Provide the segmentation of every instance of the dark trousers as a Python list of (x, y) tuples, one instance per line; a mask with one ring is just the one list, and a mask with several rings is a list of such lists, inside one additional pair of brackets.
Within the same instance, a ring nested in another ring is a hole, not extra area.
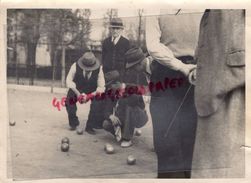
[(122, 139), (125, 140), (131, 140), (133, 137), (135, 126), (129, 117), (130, 113), (129, 109), (127, 107), (127, 99), (121, 99), (114, 101), (113, 101), (109, 99), (107, 100), (106, 101), (106, 121), (103, 125), (104, 129), (114, 135), (115, 131), (111, 121), (108, 119), (111, 114), (113, 113), (113, 109), (116, 105), (118, 103), (115, 114), (120, 120), (122, 124), (121, 125)]
[[(162, 70), (164, 76), (170, 78), (184, 78), (184, 82), (180, 87), (172, 88), (168, 88), (164, 91), (156, 92), (152, 93), (150, 105), (150, 112), (152, 117), (153, 129), (154, 147), (157, 155), (158, 161), (158, 169), (159, 177), (173, 178), (177, 177), (189, 178), (192, 164), (193, 151), (195, 139), (195, 135), (197, 124), (197, 115), (194, 102), (194, 87), (192, 86), (190, 87), (189, 81), (179, 72), (163, 67), (159, 67), (159, 69), (155, 71), (152, 76), (154, 82), (163, 80), (156, 77), (160, 75), (161, 68)], [(189, 92), (186, 94), (189, 88)], [(167, 132), (168, 128), (170, 130)]]
[(133, 115), (131, 110), (127, 107), (130, 105), (129, 98), (131, 97), (126, 97), (128, 98), (122, 98), (119, 102), (118, 111), (117, 109), (117, 114), (121, 120), (122, 122), (122, 139), (129, 141), (130, 140), (133, 138), (135, 126), (134, 122), (132, 121), (130, 116)]
[[(88, 119), (86, 123), (86, 127), (93, 128), (100, 128), (102, 127), (102, 123), (104, 119), (103, 114), (103, 102), (98, 100), (95, 100), (95, 99), (91, 101), (90, 110), (88, 117)], [(76, 116), (77, 108), (76, 103), (78, 102), (76, 94), (70, 89), (69, 90), (67, 94), (66, 104), (66, 108), (68, 115), (69, 125), (73, 127), (75, 127), (79, 125), (79, 121), (77, 115)]]
[(191, 171), (177, 171), (179, 172), (174, 172), (162, 173), (158, 173), (158, 177), (156, 178), (191, 178)]

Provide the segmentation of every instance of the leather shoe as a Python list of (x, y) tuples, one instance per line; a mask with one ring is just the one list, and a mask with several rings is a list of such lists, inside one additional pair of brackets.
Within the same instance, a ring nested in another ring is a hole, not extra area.
[(101, 125), (93, 127), (95, 129), (103, 129), (103, 126), (99, 126)]
[(89, 127), (85, 129), (86, 132), (92, 135), (95, 135), (96, 133), (94, 129), (90, 127)]
[(129, 141), (123, 140), (121, 143), (121, 147), (126, 148), (132, 146), (132, 141), (130, 139)]

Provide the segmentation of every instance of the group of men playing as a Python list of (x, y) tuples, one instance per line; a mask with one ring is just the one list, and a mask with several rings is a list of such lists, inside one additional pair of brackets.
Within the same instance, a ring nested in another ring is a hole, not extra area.
[(76, 113), (77, 109), (76, 102), (84, 103), (90, 100), (91, 101), (90, 110), (86, 124), (85, 132), (95, 135), (95, 129), (103, 128), (111, 133), (115, 136), (117, 141), (121, 142), (121, 147), (128, 147), (132, 145), (132, 139), (135, 127), (142, 127), (147, 122), (148, 118), (145, 109), (145, 104), (142, 95), (137, 92), (129, 92), (128, 88), (136, 87), (140, 84), (137, 72), (132, 72), (132, 67), (145, 58), (145, 56), (141, 49), (135, 48), (130, 48), (129, 40), (122, 36), (123, 24), (121, 18), (114, 18), (110, 23), (110, 28), (112, 36), (104, 40), (102, 47), (102, 65), (92, 52), (87, 52), (79, 59), (71, 67), (66, 80), (66, 83), (69, 90), (67, 95), (66, 110), (67, 108), (70, 130), (75, 130), (79, 125), (79, 121)]
[[(86, 52), (71, 68), (67, 77), (67, 85), (69, 89), (66, 102), (70, 128), (74, 130), (80, 124), (76, 113), (76, 100), (71, 101), (72, 98), (81, 98), (81, 94), (93, 94), (101, 98), (107, 96), (105, 100), (91, 100), (91, 106), (85, 130), (91, 134), (95, 134), (95, 128), (103, 128), (113, 134), (117, 141), (121, 142), (122, 147), (131, 147), (134, 129), (144, 126), (148, 119), (145, 109), (145, 105), (141, 92), (129, 92), (130, 88), (162, 81), (166, 78), (183, 78), (181, 86), (167, 90), (157, 90), (151, 92), (150, 111), (153, 127), (153, 134), (154, 148), (157, 155), (158, 165), (158, 178), (188, 178), (192, 177), (207, 178), (215, 178), (244, 177), (244, 151), (239, 147), (244, 144), (245, 136), (244, 129), (245, 113), (244, 102), (245, 90), (245, 10), (206, 10), (202, 12), (195, 12), (191, 10), (164, 10), (159, 16), (152, 16), (146, 17), (146, 42), (148, 57), (144, 54), (140, 48), (130, 47), (129, 41), (121, 35), (124, 26), (120, 18), (111, 19), (110, 26), (112, 36), (103, 41), (102, 50), (102, 67), (92, 52)], [(91, 99), (87, 97), (79, 101), (83, 104)], [(126, 95), (119, 93), (127, 91)]]

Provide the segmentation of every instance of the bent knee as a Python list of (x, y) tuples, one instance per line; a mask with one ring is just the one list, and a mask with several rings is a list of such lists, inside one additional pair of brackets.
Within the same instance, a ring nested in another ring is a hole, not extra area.
[(104, 120), (103, 123), (103, 127), (105, 130), (109, 130), (112, 126), (111, 122), (108, 120)]

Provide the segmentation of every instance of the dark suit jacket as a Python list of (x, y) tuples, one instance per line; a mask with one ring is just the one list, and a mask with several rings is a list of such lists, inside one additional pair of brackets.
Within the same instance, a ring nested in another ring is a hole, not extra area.
[(216, 112), (224, 97), (230, 92), (237, 88), (244, 86), (245, 82), (245, 10), (210, 10), (204, 14), (201, 23), (198, 47), (196, 51), (197, 69), (197, 78), (195, 90), (195, 100), (197, 111), (199, 116), (208, 116)]
[(103, 68), (104, 74), (110, 71), (115, 70), (117, 70), (121, 73), (120, 74), (124, 73), (125, 69), (125, 61), (126, 63), (124, 56), (127, 51), (129, 48), (129, 40), (121, 36), (119, 40), (116, 45), (113, 44), (111, 40), (111, 37), (106, 38), (103, 42), (102, 47), (102, 58)]

